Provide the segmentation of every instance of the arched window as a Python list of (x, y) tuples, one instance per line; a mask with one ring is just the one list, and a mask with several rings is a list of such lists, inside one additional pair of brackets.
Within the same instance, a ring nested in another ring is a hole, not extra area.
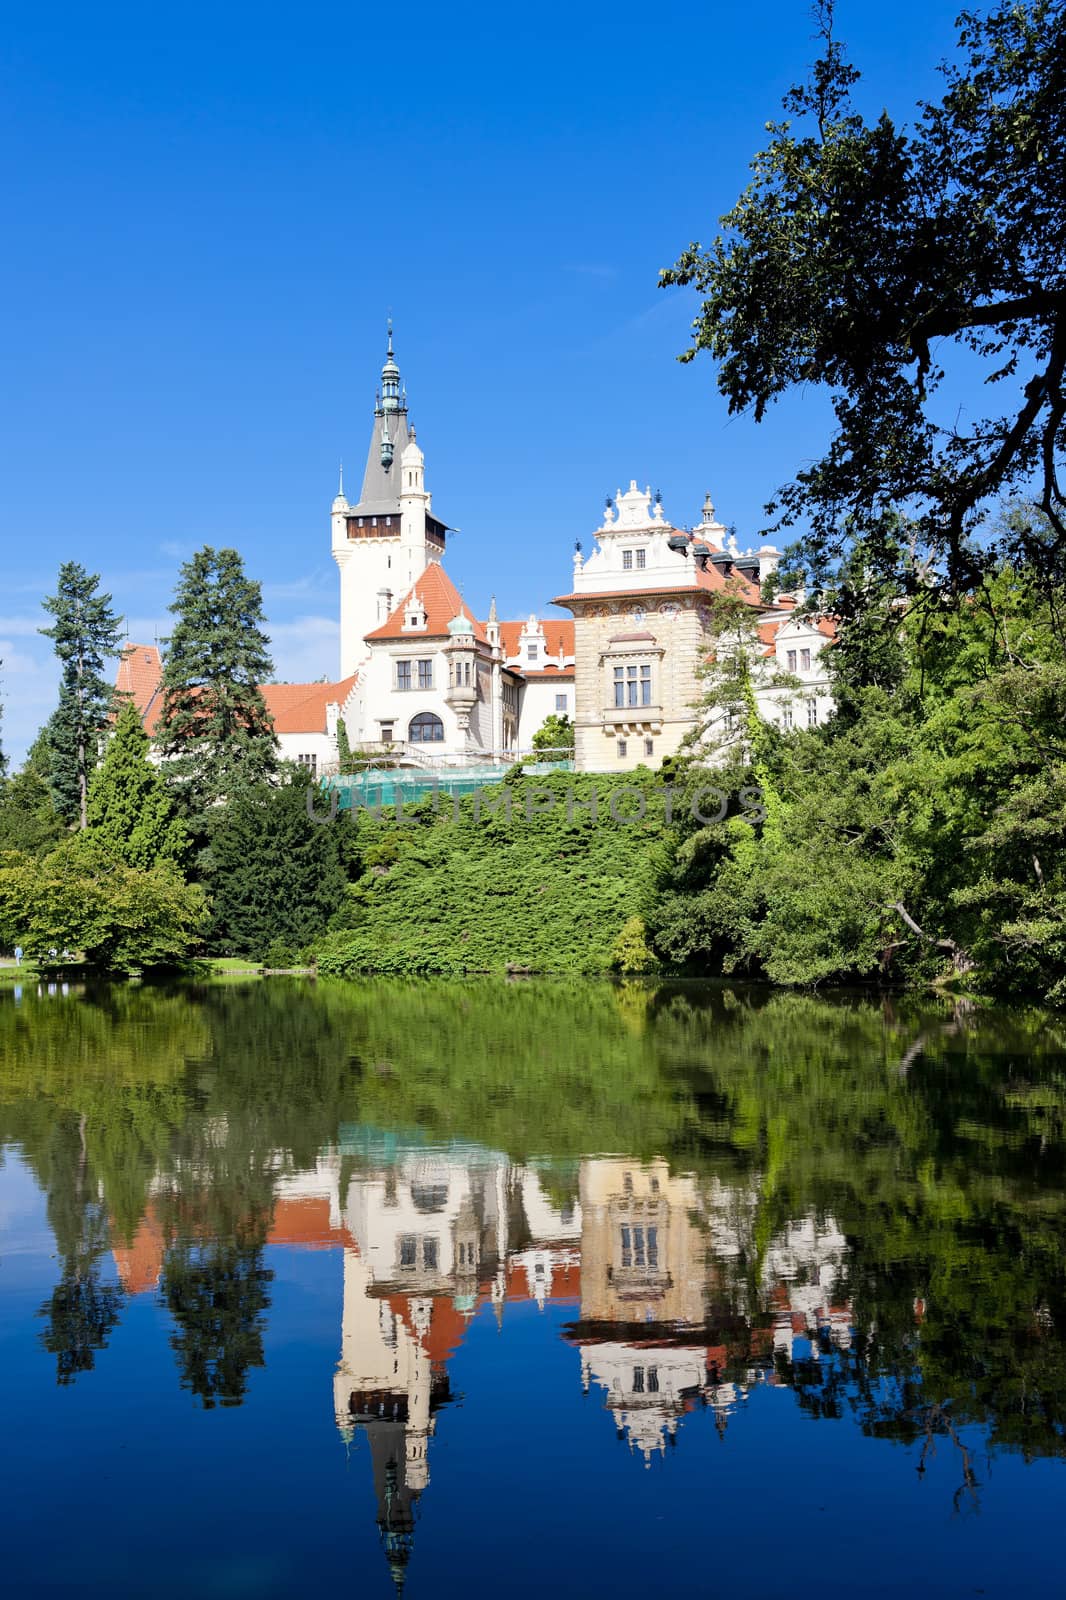
[(411, 742), (442, 742), (444, 738), (444, 728), (441, 719), (433, 713), (426, 712), (416, 715), (411, 721), (409, 729), (409, 737)]

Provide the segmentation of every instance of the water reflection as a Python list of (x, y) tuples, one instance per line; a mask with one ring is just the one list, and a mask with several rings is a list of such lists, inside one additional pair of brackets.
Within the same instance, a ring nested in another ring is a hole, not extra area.
[[(79, 1385), (115, 1382), (110, 1359), (129, 1330), (167, 1350), (177, 1382), (200, 1410), (256, 1409), (270, 1371), (272, 1321), (287, 1308), (279, 1251), (322, 1252), (340, 1313), (316, 1355), (337, 1458), (372, 1478), (377, 1533), (395, 1586), (403, 1587), (431, 1481), (459, 1470), (438, 1443), (490, 1368), (475, 1327), (521, 1342), (525, 1393), (563, 1407), (558, 1381), (591, 1403), (570, 1418), (563, 1449), (616, 1451), (647, 1494), (652, 1480), (632, 1468), (698, 1472), (702, 1429), (735, 1448), (769, 1390), (784, 1392), (791, 1415), (848, 1427), (896, 1473), (883, 1441), (905, 1445), (914, 1472), (927, 1473), (939, 1447), (952, 1507), (963, 1512), (988, 1492), (987, 1456), (1002, 1449), (1032, 1460), (1066, 1455), (1066, 1072), (1062, 1038), (1044, 1019), (982, 1017), (780, 1000), (768, 1003), (670, 990), (370, 986), (365, 990), (115, 991), (98, 996), (42, 995), (0, 1007), (0, 1137), (27, 1163), (44, 1193), (56, 1254), (21, 1368), (27, 1384)], [(499, 1416), (494, 1448), (514, 1451), (513, 1419)], [(566, 1368), (547, 1363), (561, 1338)], [(540, 1346), (520, 1332), (534, 1318)]]

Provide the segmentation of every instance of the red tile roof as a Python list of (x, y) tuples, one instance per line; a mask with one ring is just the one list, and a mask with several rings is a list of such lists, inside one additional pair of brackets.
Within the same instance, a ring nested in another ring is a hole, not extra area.
[(120, 694), (130, 696), (138, 711), (146, 733), (153, 734), (162, 706), (162, 692), (161, 685), (162, 663), (159, 649), (155, 645), (131, 644), (126, 645), (121, 658), (116, 678), (116, 688)]
[(277, 734), (327, 732), (326, 708), (331, 702), (342, 706), (356, 683), (358, 674), (354, 674), (337, 683), (299, 684), (267, 684), (259, 686)]
[[(488, 643), (483, 624), (471, 616), (458, 591), (439, 563), (432, 562), (394, 609), (386, 621), (365, 636), (367, 640), (447, 638), (448, 624), (462, 611), (471, 619), (475, 636), (483, 645)], [(404, 617), (414, 596), (419, 598), (426, 614), (427, 621), (425, 629), (412, 630), (403, 628)]]
[[(335, 683), (267, 684), (259, 686), (277, 733), (327, 732), (326, 706), (330, 703), (344, 704), (357, 680), (357, 674)], [(159, 650), (154, 646), (129, 644), (123, 652), (116, 679), (117, 690), (131, 697), (139, 712), (146, 732), (152, 737), (156, 729), (163, 704), (162, 662)]]

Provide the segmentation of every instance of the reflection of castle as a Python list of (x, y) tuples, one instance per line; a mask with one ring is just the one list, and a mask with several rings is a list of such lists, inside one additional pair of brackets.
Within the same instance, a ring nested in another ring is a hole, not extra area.
[[(379, 1531), (397, 1590), (404, 1585), (419, 1498), (429, 1482), (429, 1447), (438, 1411), (450, 1398), (448, 1364), (477, 1311), (489, 1305), (502, 1330), (508, 1303), (570, 1302), (577, 1317), (565, 1335), (580, 1350), (583, 1387), (600, 1389), (618, 1434), (648, 1464), (677, 1441), (680, 1422), (695, 1409), (711, 1409), (720, 1432), (755, 1383), (789, 1384), (794, 1363), (818, 1362), (820, 1351), (851, 1344), (851, 1315), (845, 1293), (847, 1243), (831, 1218), (794, 1220), (764, 1241), (758, 1219), (762, 1188), (757, 1179), (734, 1185), (671, 1171), (667, 1162), (605, 1157), (580, 1162), (577, 1203), (553, 1197), (536, 1171), (476, 1145), (427, 1146), (365, 1129), (347, 1129), (312, 1170), (292, 1173), (278, 1157), (269, 1245), (343, 1249), (343, 1301), (340, 1358), (334, 1377), (333, 1411), (343, 1438), (365, 1437), (371, 1459)], [(120, 1278), (130, 1293), (156, 1285), (167, 1244), (153, 1200), (134, 1239), (114, 1250)]]
[[(759, 1187), (729, 1189), (715, 1181), (702, 1187), (692, 1176), (673, 1176), (663, 1160), (645, 1163), (613, 1158), (582, 1163), (581, 1317), (568, 1336), (581, 1350), (583, 1387), (601, 1386), (619, 1435), (642, 1453), (645, 1464), (676, 1441), (679, 1419), (699, 1406), (712, 1407), (720, 1430), (753, 1381), (776, 1381), (769, 1349), (756, 1322), (760, 1307), (748, 1305), (752, 1275), (758, 1301), (773, 1307), (773, 1354), (790, 1362), (796, 1337), (809, 1337), (815, 1357), (819, 1333), (827, 1328), (838, 1345), (850, 1342), (850, 1309), (832, 1304), (833, 1291), (842, 1276), (845, 1241), (831, 1221), (821, 1226), (808, 1219), (771, 1241), (755, 1274), (744, 1270), (755, 1265), (754, 1221)], [(725, 1377), (729, 1367), (740, 1368), (740, 1380)]]
[(411, 1549), (417, 1499), (429, 1481), (427, 1449), (438, 1408), (450, 1398), (446, 1364), (479, 1307), (489, 1301), (501, 1326), (507, 1299), (577, 1297), (579, 1216), (572, 1207), (556, 1208), (545, 1194), (535, 1173), (482, 1149), (463, 1147), (376, 1146), (372, 1136), (355, 1134), (349, 1142), (366, 1167), (349, 1184), (343, 1216), (353, 1242), (345, 1251), (341, 1357), (334, 1380), (334, 1408), (338, 1425), (346, 1439), (359, 1429), (368, 1439), (373, 1466), (379, 1530), (398, 1593), (402, 1588)]

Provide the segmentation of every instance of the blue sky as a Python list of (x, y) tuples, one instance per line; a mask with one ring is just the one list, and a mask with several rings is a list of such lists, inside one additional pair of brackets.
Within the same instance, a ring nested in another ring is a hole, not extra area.
[[(708, 361), (679, 365), (696, 300), (657, 289), (657, 273), (694, 237), (707, 242), (740, 188), (782, 94), (815, 55), (808, 0), (764, 0), (761, 5), (454, 7), (450, 6), (9, 7), (0, 77), (0, 166), (5, 197), (3, 383), (0, 387), (0, 650), (6, 751), (18, 757), (52, 708), (55, 682), (39, 604), (65, 558), (99, 571), (136, 639), (162, 633), (179, 563), (201, 543), (234, 544), (263, 585), (279, 678), (303, 679), (336, 673), (336, 576), (329, 552), (328, 510), (342, 456), (349, 490), (358, 488), (389, 309), (436, 512), (458, 527), (447, 566), (479, 613), (495, 591), (503, 616), (538, 610), (567, 586), (574, 539), (588, 541), (607, 494), (633, 477), (662, 491), (668, 518), (693, 522), (706, 489), (743, 543), (757, 532), (763, 502), (824, 440), (825, 408), (819, 396), (795, 396), (762, 425), (727, 416)], [(839, 1), (839, 31), (864, 72), (862, 104), (901, 113), (936, 88), (935, 63), (951, 51), (956, 0)]]

